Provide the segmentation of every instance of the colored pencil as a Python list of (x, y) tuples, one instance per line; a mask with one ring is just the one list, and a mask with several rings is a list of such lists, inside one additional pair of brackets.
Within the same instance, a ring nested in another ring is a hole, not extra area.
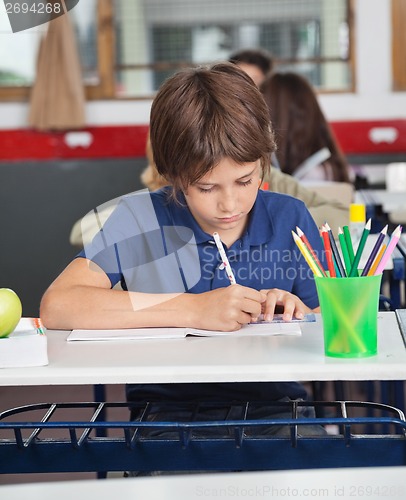
[(350, 259), (351, 265), (351, 267), (354, 260), (354, 254), (352, 241), (351, 236), (349, 229), (350, 228), (346, 225), (347, 226), (343, 226), (344, 237), (347, 245), (348, 254)]
[(391, 237), (384, 254), (383, 255), (380, 261), (374, 274), (375, 275), (381, 274), (384, 269), (387, 262), (399, 240), (401, 235), (402, 230), (401, 226), (397, 226), (393, 233), (392, 233)]
[(40, 318), (33, 318), (33, 322), (38, 334), (43, 335), (45, 332), (44, 327)]
[(325, 251), (328, 268), (330, 277), (336, 277), (336, 273), (335, 271), (332, 253), (329, 236), (327, 231), (324, 227), (321, 232), (321, 233), (323, 240)]
[(343, 265), (337, 246), (335, 241), (334, 236), (330, 227), (326, 222), (324, 226), (325, 227), (329, 236), (330, 242), (331, 247), (334, 259), (340, 275), (342, 277), (346, 277), (346, 272)]
[(344, 261), (347, 276), (348, 275), (349, 275), (351, 268), (351, 263), (348, 250), (346, 241), (344, 235), (343, 231), (340, 226), (338, 229), (338, 233), (339, 241)]
[[(337, 265), (336, 260), (334, 256), (333, 250), (331, 246), (331, 242), (330, 235), (329, 236), (330, 241), (330, 245), (332, 256), (333, 264), (335, 272), (335, 276), (338, 277), (342, 277), (339, 269)], [(327, 229), (324, 224), (323, 226), (322, 224), (322, 229), (326, 231), (329, 234)], [(324, 244), (324, 241), (323, 242)]]
[(349, 276), (354, 277), (358, 276), (358, 265), (361, 258), (364, 247), (371, 228), (371, 219), (369, 219), (364, 228), (354, 259)]
[(216, 232), (212, 234), (215, 242), (224, 266), (225, 270), (230, 282), (230, 284), (236, 284), (236, 280), (228, 259), (221, 241), (219, 234)]
[(374, 260), (373, 264), (372, 264), (371, 268), (368, 273), (367, 276), (372, 276), (374, 275), (378, 265), (387, 247), (388, 246), (384, 243), (379, 251), (379, 252)]
[(318, 258), (316, 253), (310, 244), (306, 236), (301, 229), (297, 226), (296, 225), (296, 230), (299, 237), (307, 247), (317, 266), (323, 275), (326, 276), (325, 270), (324, 269), (319, 259)]
[(295, 242), (306, 261), (313, 273), (318, 277), (322, 277), (323, 275), (321, 271), (318, 267), (313, 257), (305, 244), (297, 234), (293, 231), (291, 231)]
[(373, 263), (375, 258), (379, 252), (387, 233), (388, 225), (386, 225), (381, 231), (373, 248), (368, 258), (364, 268), (361, 274), (361, 276), (367, 276), (370, 269)]

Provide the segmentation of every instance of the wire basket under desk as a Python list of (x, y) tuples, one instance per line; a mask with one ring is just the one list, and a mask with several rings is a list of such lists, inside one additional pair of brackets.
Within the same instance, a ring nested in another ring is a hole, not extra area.
[[(181, 408), (183, 421), (153, 420), (157, 403), (131, 404), (131, 410), (138, 415), (135, 421), (123, 421), (112, 418), (117, 410), (130, 409), (130, 403), (47, 403), (28, 405), (8, 410), (0, 414), (0, 473), (97, 472), (134, 470), (139, 471), (226, 471), (294, 469), (341, 467), (406, 465), (406, 421), (402, 411), (387, 405), (363, 402), (335, 401), (331, 402), (291, 402), (282, 404), (291, 413), (291, 418), (250, 419), (251, 410), (265, 402), (248, 402), (223, 405), (219, 403), (165, 404), (159, 403), (159, 415)], [(339, 433), (307, 437), (301, 436), (300, 427), (314, 424), (332, 427)], [(303, 406), (323, 409), (324, 418), (301, 418), (298, 410)], [(220, 420), (202, 420), (201, 416), (214, 405), (224, 409), (224, 418)], [(287, 437), (276, 437), (269, 434), (273, 426), (288, 425), (289, 431)]]

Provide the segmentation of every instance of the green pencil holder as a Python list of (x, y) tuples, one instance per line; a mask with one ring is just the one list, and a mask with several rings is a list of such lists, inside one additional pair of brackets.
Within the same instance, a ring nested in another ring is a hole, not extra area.
[(381, 281), (382, 275), (346, 278), (315, 277), (323, 324), (324, 348), (326, 356), (345, 358), (361, 358), (376, 355), (377, 351), (377, 321)]

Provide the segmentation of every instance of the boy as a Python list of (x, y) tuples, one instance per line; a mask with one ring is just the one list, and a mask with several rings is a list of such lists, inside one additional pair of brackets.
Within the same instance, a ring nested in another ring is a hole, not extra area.
[[(318, 309), (318, 299), (311, 271), (293, 243), (291, 231), (299, 225), (320, 255), (322, 251), (318, 230), (303, 203), (291, 197), (260, 190), (262, 178), (269, 168), (269, 158), (275, 147), (266, 105), (261, 94), (250, 78), (234, 64), (220, 63), (208, 68), (187, 69), (176, 74), (164, 82), (152, 104), (150, 130), (152, 147), (158, 172), (172, 184), (152, 194), (146, 191), (124, 196), (111, 216), (94, 239), (48, 288), (41, 302), (41, 318), (49, 329), (156, 327), (189, 327), (227, 331), (238, 330), (242, 325), (256, 320), (261, 314), (270, 321), (276, 309), (282, 309), (284, 319), (301, 318), (308, 312)], [(298, 383), (280, 383), (131, 385), (126, 393), (129, 400), (219, 401), (280, 400), (306, 398), (305, 390)], [(238, 283), (230, 286), (213, 238), (213, 232), (219, 233)], [(123, 290), (112, 289), (120, 281)]]

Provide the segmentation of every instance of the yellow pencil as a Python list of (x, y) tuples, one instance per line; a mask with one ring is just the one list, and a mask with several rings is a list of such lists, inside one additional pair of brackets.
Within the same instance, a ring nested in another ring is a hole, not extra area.
[(379, 251), (379, 252), (375, 258), (371, 267), (367, 274), (367, 276), (373, 276), (385, 251), (387, 246), (386, 244), (383, 244)]
[(313, 273), (318, 277), (323, 277), (322, 273), (316, 264), (310, 252), (309, 251), (306, 246), (297, 234), (293, 231), (291, 231), (295, 242), (306, 261)]

